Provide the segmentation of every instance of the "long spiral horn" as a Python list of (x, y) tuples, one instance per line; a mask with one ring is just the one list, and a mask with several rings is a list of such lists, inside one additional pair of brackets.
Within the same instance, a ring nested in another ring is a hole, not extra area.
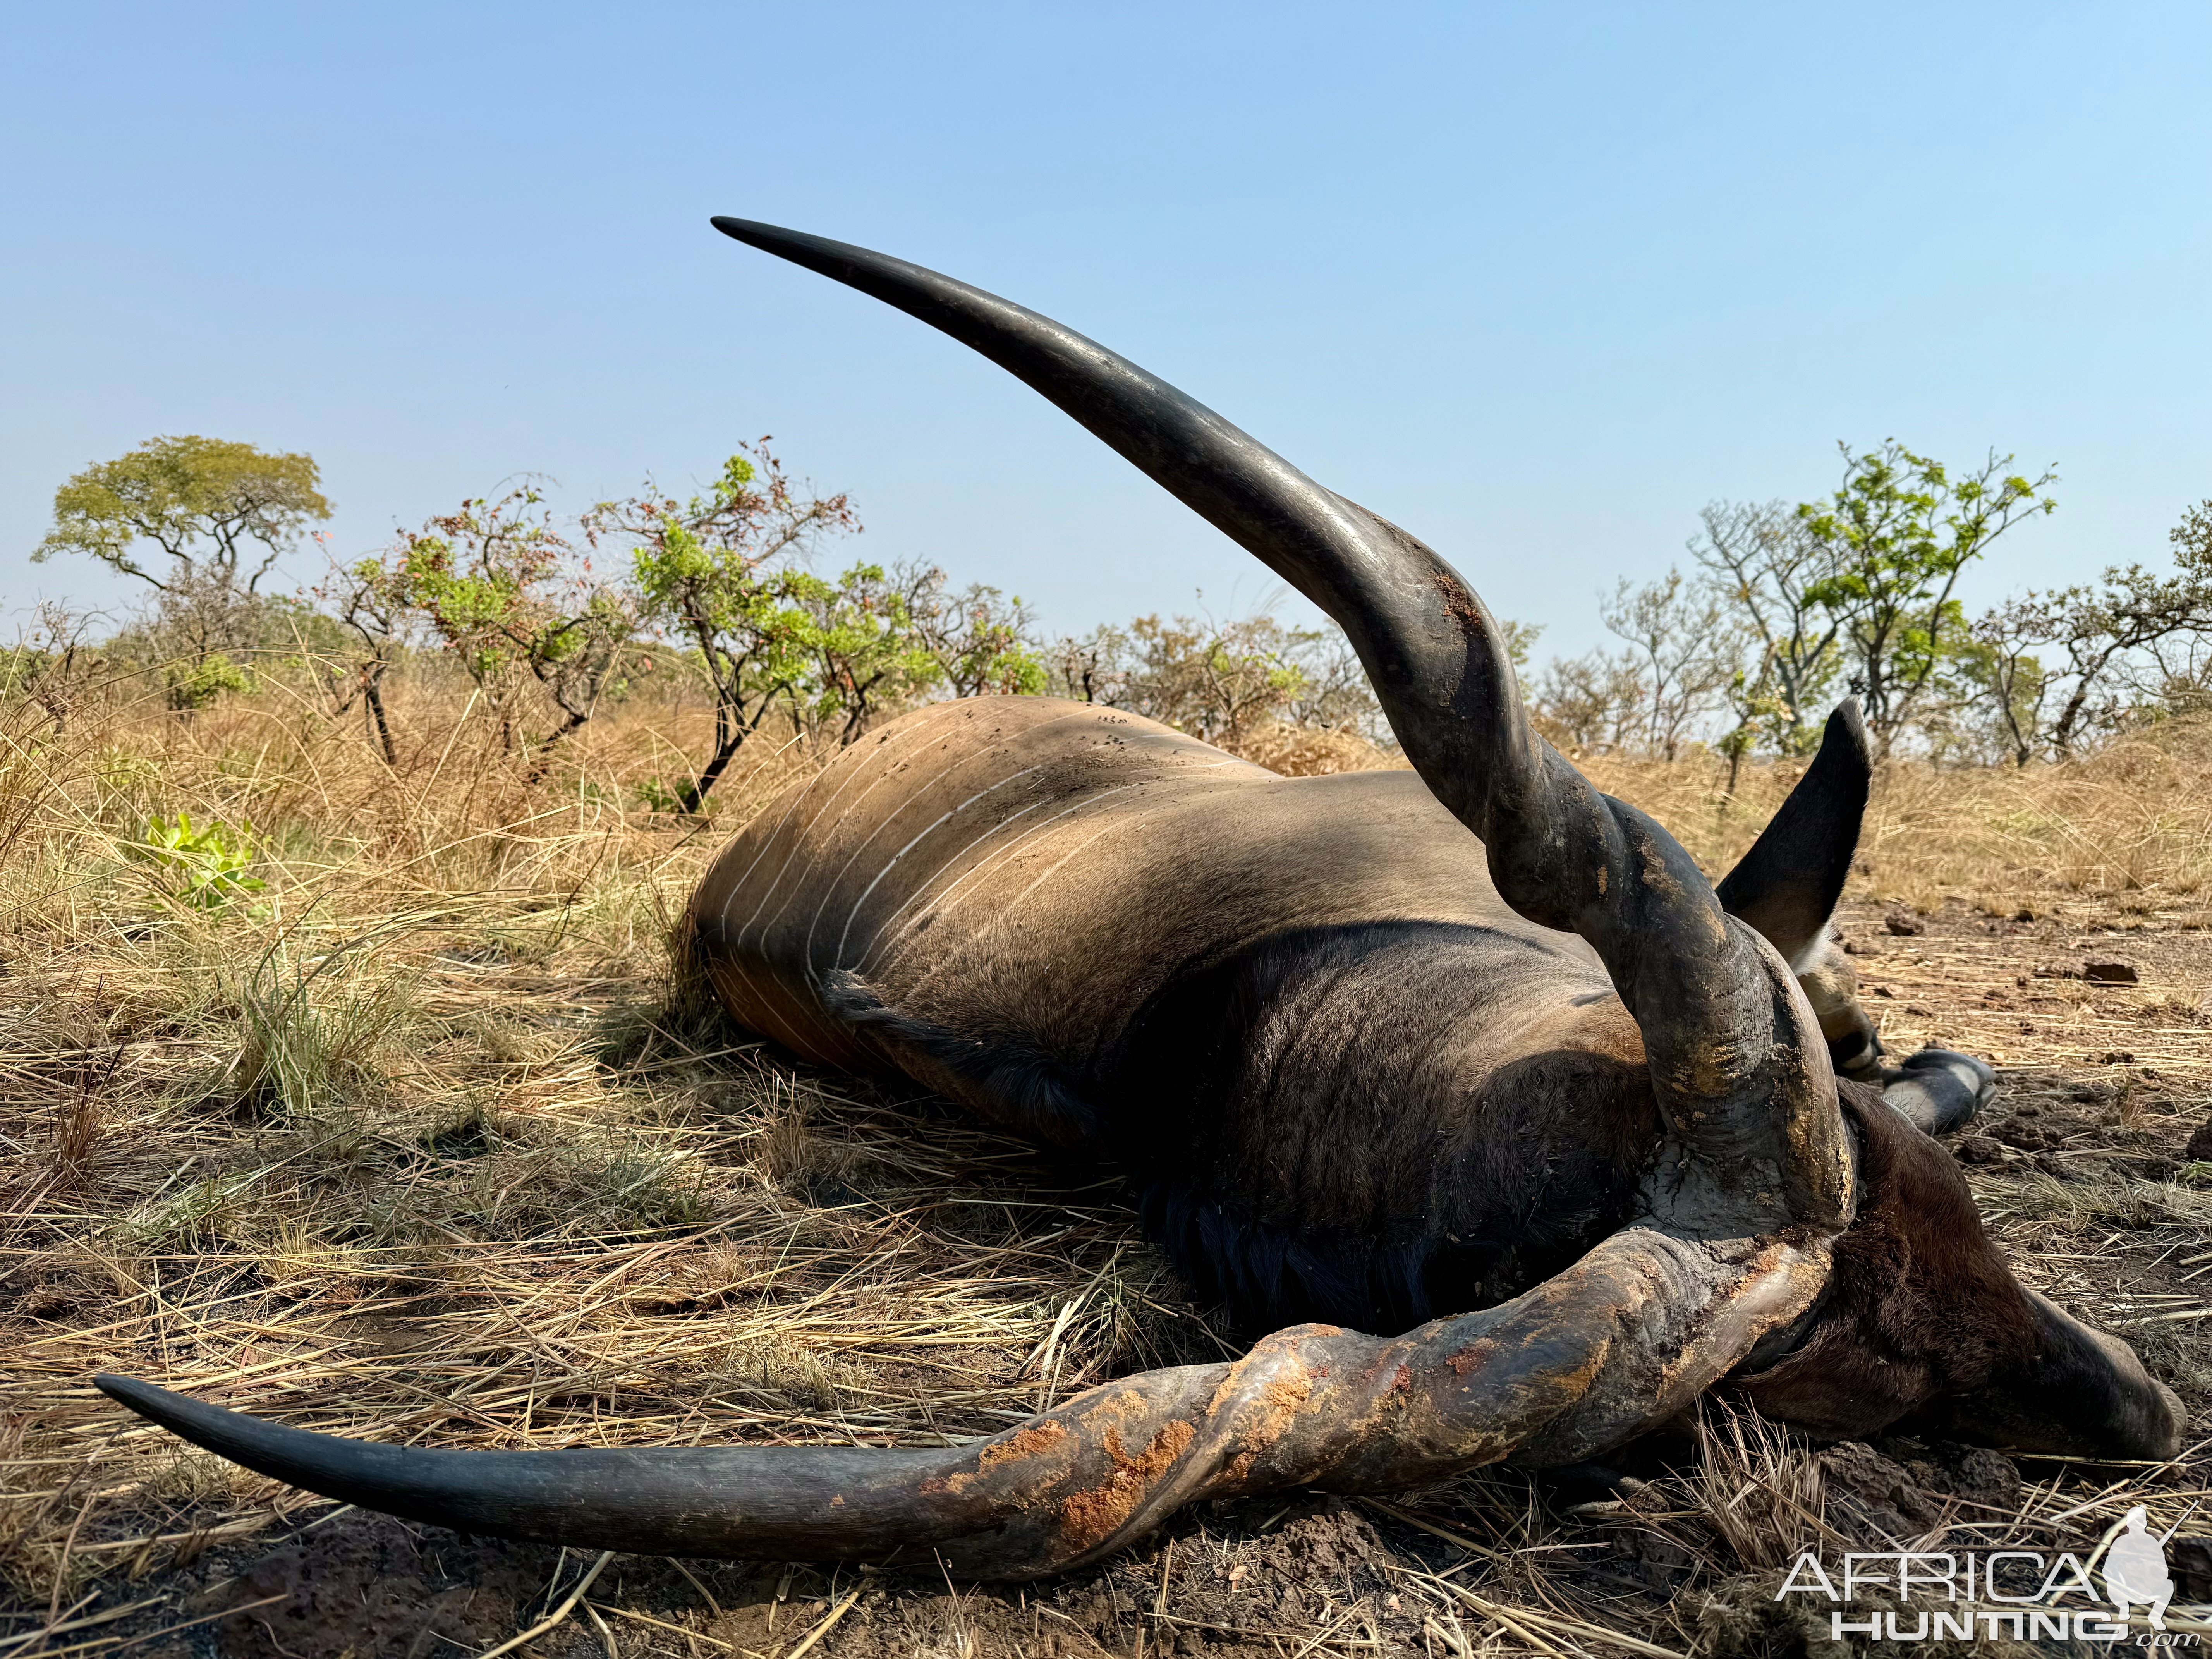
[(1101, 1385), (1000, 1436), (961, 1448), (910, 1450), (823, 1447), (459, 1451), (380, 1444), (282, 1427), (120, 1376), (97, 1377), (102, 1390), (140, 1415), (247, 1468), (320, 1493), (417, 1521), (500, 1536), (638, 1553), (789, 1560), (926, 1559), (933, 1550), (963, 1573), (996, 1579), (1035, 1577), (1082, 1565), (1137, 1541), (1189, 1502), (1295, 1488), (1351, 1492), (1401, 1490), (1509, 1457), (1539, 1465), (1582, 1460), (1677, 1412), (1813, 1302), (1828, 1273), (1826, 1242), (1759, 1241), (1723, 1248), (1630, 1228), (1515, 1301), (1386, 1340), (1311, 1324), (1279, 1331), (1237, 1362), (1155, 1370)]

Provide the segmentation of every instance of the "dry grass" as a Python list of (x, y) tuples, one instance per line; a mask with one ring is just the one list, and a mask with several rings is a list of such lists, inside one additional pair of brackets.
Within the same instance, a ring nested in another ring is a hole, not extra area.
[[(329, 1506), (192, 1451), (106, 1405), (85, 1379), (118, 1369), (303, 1425), (452, 1447), (810, 1440), (917, 1444), (991, 1431), (1121, 1369), (1219, 1353), (1227, 1341), (1143, 1244), (1111, 1183), (1069, 1173), (935, 1105), (782, 1065), (668, 994), (667, 925), (728, 829), (815, 759), (789, 746), (726, 783), (714, 826), (659, 818), (636, 805), (635, 785), (676, 771), (702, 735), (704, 709), (642, 700), (600, 720), (540, 782), (436, 684), (401, 688), (402, 764), (386, 769), (355, 728), (279, 684), (185, 722), (121, 693), (81, 708), (58, 739), (38, 708), (0, 708), (0, 1659), (39, 1650), (38, 1630), (134, 1611), (40, 1641), (70, 1653), (216, 1612), (192, 1600), (252, 1586), (263, 1534), (335, 1539)], [(2201, 882), (2212, 866), (2212, 739), (2201, 729), (2133, 744), (2063, 772), (1886, 775), (1847, 923), (1899, 1036), (1998, 1049), (2078, 1141), (1977, 1170), (1986, 1204), (2030, 1279), (2097, 1310), (2202, 1404), (2212, 1201), (2172, 1153), (2212, 1102), (2212, 972)], [(1634, 1651), (1729, 1646), (1735, 1584), (1775, 1566), (1784, 1541), (1864, 1526), (1810, 1449), (1761, 1425), (1714, 1418), (1690, 1473), (1591, 1505), (1504, 1474), (1370, 1511), (1304, 1500), (1188, 1516), (1168, 1545), (1041, 1596), (910, 1584), (861, 1589), (811, 1651), (1131, 1651), (1127, 1638), (1191, 1651)], [(690, 1580), (611, 1566), (546, 1642), (682, 1653), (781, 1650), (837, 1612), (847, 1578), (704, 1567)], [(2134, 1498), (2174, 1519), (2205, 1483), (2195, 1463), (2162, 1473), (2045, 1468), (2012, 1513), (1950, 1516), (1943, 1536), (2090, 1540)], [(1695, 763), (1593, 766), (1601, 784), (1651, 809), (1716, 867), (1749, 842), (1790, 777), (1753, 768), (1735, 802)], [(208, 908), (182, 901), (177, 872), (133, 851), (150, 816), (252, 827), (260, 890)], [(2122, 929), (2148, 971), (2121, 990), (2032, 975), (2101, 928)], [(1261, 732), (1253, 756), (1302, 772), (1389, 763), (1340, 738)], [(503, 1640), (571, 1592), (581, 1565), (547, 1553), (546, 1602), (516, 1592)], [(222, 1622), (224, 1651), (263, 1652), (240, 1614)], [(1890, 909), (1927, 912), (1923, 935), (1884, 933)]]
[[(2082, 916), (2204, 927), (2212, 915), (2212, 722), (2190, 720), (2157, 726), (2067, 767), (1937, 769), (1911, 762), (1883, 768), (1862, 838), (1854, 892), (1924, 913), (1954, 897), (1999, 916), (2069, 909)], [(1654, 813), (1713, 872), (1725, 870), (1750, 844), (1801, 772), (1795, 763), (1747, 768), (1734, 800), (1725, 794), (1726, 763), (1703, 757), (1674, 764), (1598, 758), (1583, 765), (1600, 787)]]

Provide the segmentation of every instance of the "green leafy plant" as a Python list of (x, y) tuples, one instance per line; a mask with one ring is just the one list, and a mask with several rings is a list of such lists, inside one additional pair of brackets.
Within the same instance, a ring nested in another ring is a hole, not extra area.
[(1027, 604), (1018, 595), (1009, 599), (997, 587), (975, 583), (957, 594), (949, 590), (945, 572), (933, 566), (924, 568), (903, 568), (895, 572), (915, 636), (936, 662), (943, 686), (957, 698), (986, 695), (1042, 695), (1052, 683), (1049, 671), (1038, 653), (1035, 620)]
[(399, 543), (385, 558), (356, 564), (345, 580), (378, 613), (387, 632), (404, 617), (419, 617), (471, 676), (500, 726), (503, 748), (515, 749), (517, 696), (528, 679), (536, 679), (562, 714), (562, 723), (542, 740), (549, 750), (589, 721), (604, 695), (624, 689), (624, 674), (642, 659), (628, 647), (639, 625), (631, 596), (592, 577), (587, 560), (578, 560), (534, 484), (526, 483), (497, 499), (471, 498), (457, 513), (431, 519), (422, 532), (403, 532)]
[(265, 890), (266, 882), (250, 873), (256, 849), (250, 825), (234, 831), (216, 822), (195, 830), (186, 812), (179, 810), (173, 823), (157, 815), (150, 819), (141, 840), (127, 850), (155, 866), (172, 879), (171, 896), (201, 909), (217, 909), (244, 895)]
[(221, 651), (213, 652), (195, 663), (173, 664), (167, 675), (166, 699), (170, 708), (180, 714), (191, 714), (209, 707), (226, 694), (246, 692), (253, 688), (252, 676)]
[[(680, 502), (648, 483), (641, 494), (625, 501), (602, 502), (583, 519), (587, 540), (627, 550), (644, 617), (664, 637), (687, 647), (714, 690), (715, 703), (715, 747), (696, 778), (678, 787), (678, 810), (693, 813), (775, 706), (799, 707), (812, 667), (833, 674), (843, 665), (830, 662), (846, 636), (831, 639), (836, 590), (792, 565), (826, 537), (859, 532), (858, 520), (846, 495), (819, 496), (793, 485), (764, 442), (731, 457), (708, 491)], [(812, 648), (828, 642), (829, 658)]]
[(634, 796), (647, 811), (666, 816), (678, 816), (696, 810), (688, 801), (691, 787), (690, 780), (680, 780), (672, 787), (659, 779), (647, 779), (634, 786)]
[(2014, 458), (1990, 453), (1978, 469), (1959, 473), (1891, 440), (1863, 454), (1842, 444), (1845, 479), (1826, 503), (1802, 503), (1796, 511), (1805, 534), (1816, 544), (1826, 573), (1805, 588), (1805, 597), (1838, 621), (1851, 691), (1859, 697), (1876, 754), (1885, 758), (1969, 623), (1953, 592), (1966, 565), (1983, 556), (1990, 544), (2022, 520), (2056, 510), (2046, 489), (2057, 478), (2050, 468), (2033, 479), (2008, 471)]
[(855, 741), (878, 714), (925, 693), (940, 681), (944, 671), (915, 627), (910, 595), (879, 566), (862, 563), (844, 571), (835, 582), (801, 571), (787, 574), (787, 592), (794, 606), (788, 634), (801, 667), (786, 692), (795, 714), (819, 731), (835, 730), (840, 745)]

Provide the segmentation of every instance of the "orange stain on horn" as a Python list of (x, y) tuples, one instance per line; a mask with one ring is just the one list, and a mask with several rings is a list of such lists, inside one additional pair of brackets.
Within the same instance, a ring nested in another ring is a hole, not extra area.
[(1443, 570), (1430, 577), (1431, 584), (1438, 594), (1446, 611), (1464, 628), (1471, 630), (1480, 628), (1482, 620), (1480, 605), (1474, 595), (1451, 571)]
[(986, 1480), (1002, 1468), (1042, 1458), (1066, 1445), (1071, 1439), (1067, 1431), (1060, 1423), (1048, 1419), (1018, 1431), (1006, 1440), (988, 1444), (978, 1454), (976, 1468), (924, 1482), (923, 1492), (933, 1494), (942, 1492), (963, 1495), (972, 1486)]
[(1472, 1373), (1487, 1367), (1498, 1350), (1498, 1344), (1487, 1337), (1480, 1338), (1460, 1351), (1447, 1357), (1445, 1363), (1462, 1381)]
[(1018, 1431), (1005, 1441), (986, 1446), (978, 1456), (978, 1473), (990, 1470), (1000, 1465), (1041, 1456), (1061, 1447), (1069, 1438), (1066, 1429), (1056, 1421), (1047, 1420)]
[(1113, 1467), (1102, 1482), (1070, 1495), (1060, 1506), (1060, 1530), (1070, 1547), (1078, 1553), (1094, 1548), (1121, 1528), (1190, 1444), (1196, 1431), (1188, 1421), (1176, 1420), (1164, 1425), (1138, 1455), (1129, 1456), (1118, 1432), (1109, 1427), (1101, 1443)]

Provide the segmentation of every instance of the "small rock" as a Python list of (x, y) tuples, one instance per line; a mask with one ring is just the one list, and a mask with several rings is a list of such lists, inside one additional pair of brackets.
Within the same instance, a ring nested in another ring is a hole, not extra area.
[(2185, 1158), (2192, 1162), (2212, 1162), (2212, 1119), (2209, 1119), (2194, 1131), (2185, 1150)]
[(2091, 1057), (2092, 1063), (2107, 1065), (2132, 1065), (2136, 1057), (2131, 1051), (2113, 1049), (2103, 1052)]
[(1826, 1490), (1840, 1510), (1846, 1533), (1870, 1529), (1878, 1536), (1893, 1539), (1909, 1537), (1932, 1523), (1942, 1511), (1941, 1501), (1924, 1490), (1905, 1468), (1861, 1443), (1844, 1442), (1820, 1453)]
[(2017, 1468), (2008, 1459), (1992, 1450), (1944, 1441), (1921, 1443), (1907, 1437), (1878, 1442), (1875, 1449), (1901, 1465), (1919, 1486), (1932, 1492), (1960, 1498), (1996, 1511), (2017, 1508), (2022, 1484)]
[(1916, 917), (1903, 912), (1893, 912), (1885, 917), (1885, 926), (1891, 934), (1902, 937), (1917, 936), (1925, 933), (1924, 923)]
[(2021, 906), (2015, 912), (2014, 917), (2014, 922), (2029, 923), (2037, 920), (2036, 912), (2030, 907)]
[(2082, 976), (2092, 983), (2133, 985), (2139, 983), (2139, 973), (2135, 965), (2124, 960), (2114, 959), (2087, 960), (2083, 965)]
[(1966, 1136), (1957, 1143), (1956, 1154), (1961, 1162), (1972, 1164), (1995, 1164), (2003, 1163), (2006, 1155), (2002, 1144), (1988, 1135), (1976, 1134)]
[(1999, 1512), (2017, 1508), (2023, 1484), (2018, 1468), (2011, 1461), (1996, 1452), (1984, 1448), (1960, 1447), (1955, 1462), (1944, 1470), (1943, 1487), (1954, 1494)]

